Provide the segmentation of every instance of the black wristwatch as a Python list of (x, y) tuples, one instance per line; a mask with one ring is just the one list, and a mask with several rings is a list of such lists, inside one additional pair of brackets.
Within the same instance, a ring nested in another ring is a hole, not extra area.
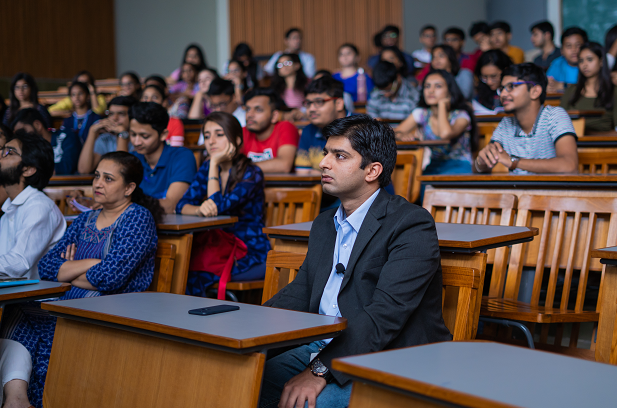
[(325, 379), (327, 384), (329, 384), (335, 379), (330, 371), (319, 359), (320, 358), (315, 358), (308, 366), (314, 376), (319, 377)]

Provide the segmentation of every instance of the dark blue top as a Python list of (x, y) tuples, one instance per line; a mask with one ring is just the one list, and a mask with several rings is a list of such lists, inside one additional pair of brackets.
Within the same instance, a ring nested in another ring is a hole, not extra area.
[(53, 132), (51, 144), (54, 152), (55, 174), (58, 175), (69, 175), (77, 173), (77, 167), (82, 145), (82, 143), (78, 135), (69, 128), (62, 128), (60, 130)]
[(133, 153), (141, 162), (144, 168), (144, 177), (140, 186), (145, 194), (157, 199), (162, 199), (166, 197), (167, 191), (171, 183), (178, 182), (183, 182), (190, 184), (194, 179), (197, 169), (195, 158), (191, 150), (183, 147), (175, 147), (165, 144), (161, 155), (158, 162), (153, 170), (146, 161), (144, 155), (134, 152)]
[[(413, 74), (414, 66), (414, 61), (413, 57), (409, 54), (403, 51), (403, 55), (408, 69), (408, 75), (412, 75)], [(367, 63), (369, 67), (373, 70), (377, 64), (380, 60), (380, 54), (375, 54), (369, 58)]]
[[(334, 73), (333, 78), (343, 83), (344, 87), (344, 91), (349, 93), (352, 97), (353, 101), (356, 102), (358, 97), (357, 92), (357, 85), (358, 73), (350, 77), (343, 79), (340, 73)], [(374, 86), (373, 82), (370, 76), (365, 73), (367, 92), (367, 99)]]
[(62, 127), (73, 130), (74, 132), (78, 134), (83, 144), (87, 138), (89, 129), (95, 122), (101, 119), (99, 115), (89, 110), (83, 118), (77, 118), (75, 111), (72, 116), (64, 119)]
[[(43, 105), (39, 104), (36, 107), (37, 111), (42, 115), (45, 121), (44, 125), (48, 128), (51, 128), (53, 123), (52, 118), (47, 109)], [(5, 112), (3, 119), (3, 124), (11, 128), (12, 123), (10, 123), (9, 118), (12, 122), (16, 117), (10, 118), (11, 114), (11, 110), (9, 107)]]

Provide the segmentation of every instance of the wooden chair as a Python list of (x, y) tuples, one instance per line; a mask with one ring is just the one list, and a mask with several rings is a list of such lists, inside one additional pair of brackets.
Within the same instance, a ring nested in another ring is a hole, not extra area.
[(72, 191), (77, 190), (81, 190), (84, 196), (92, 198), (93, 194), (93, 190), (91, 185), (83, 185), (85, 186), (63, 187), (46, 187), (43, 191), (48, 197), (54, 201), (63, 215), (76, 215), (80, 212), (75, 212), (71, 210), (70, 206), (66, 205), (66, 198)]
[[(580, 322), (598, 322), (600, 299), (592, 310), (586, 310), (584, 306), (590, 272), (602, 273), (593, 277), (600, 279), (600, 294), (602, 286), (603, 267), (597, 259), (591, 260), (588, 252), (593, 248), (609, 247), (617, 244), (617, 198), (595, 197), (591, 198), (558, 196), (522, 195), (518, 203), (517, 226), (530, 226), (539, 228), (539, 239), (512, 247), (503, 299), (486, 298), (482, 300), (481, 316), (531, 323), (532, 329), (535, 323), (573, 323), (569, 349), (561, 347), (563, 325), (558, 325), (554, 345), (547, 347), (548, 325), (543, 325), (540, 340), (541, 347), (578, 355), (580, 350), (576, 352)], [(518, 301), (523, 267), (534, 267), (535, 271), (530, 303)], [(570, 306), (571, 290), (576, 290), (574, 306)], [(557, 283), (563, 279), (563, 286), (560, 290)], [(548, 269), (548, 279), (544, 277)]]
[(169, 293), (171, 292), (171, 287), (175, 256), (176, 256), (176, 246), (170, 243), (158, 242), (155, 258), (155, 268), (152, 282), (148, 290), (151, 291)]
[(424, 149), (418, 149), (414, 150), (401, 150), (397, 151), (397, 158), (394, 170), (392, 174), (392, 181), (395, 193), (401, 196), (411, 203), (415, 202), (419, 197), (421, 183), (417, 181), (416, 177), (422, 175), (422, 161)]
[[(442, 307), (444, 322), (453, 335), (454, 340), (461, 341), (474, 339), (479, 315), (479, 300), (481, 296), (484, 277), (484, 269), (486, 265), (486, 254), (475, 254), (479, 268), (475, 268), (456, 266), (456, 259), (446, 257), (445, 263), (442, 260), (442, 278), (443, 292)], [(305, 258), (304, 254), (270, 251), (268, 256), (264, 289), (262, 300), (262, 304), (274, 296), (280, 290), (294, 280)]]
[(617, 148), (578, 148), (579, 173), (590, 174), (613, 174), (617, 173)]
[[(493, 134), (499, 123), (499, 121), (494, 122), (484, 122), (478, 123), (478, 127), (479, 141), (478, 151), (485, 147), (489, 144)], [(491, 173), (508, 173), (510, 169), (499, 163), (492, 169)]]
[(575, 132), (578, 137), (583, 137), (585, 134), (585, 126), (586, 122), (585, 117), (581, 117), (581, 118), (571, 120), (574, 127)]

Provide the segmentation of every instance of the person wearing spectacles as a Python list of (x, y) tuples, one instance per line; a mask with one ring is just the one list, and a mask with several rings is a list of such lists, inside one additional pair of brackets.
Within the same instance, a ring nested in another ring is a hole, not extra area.
[(512, 65), (511, 59), (504, 53), (500, 50), (490, 50), (483, 53), (479, 59), (476, 66), (475, 74), (479, 79), (476, 89), (474, 100), (474, 105), (479, 104), (483, 107), (490, 110), (502, 109), (500, 99), (497, 93), (497, 89), (501, 84), (501, 80), (502, 72), (508, 67)]
[(141, 93), (142, 89), (141, 82), (139, 77), (136, 73), (132, 72), (125, 72), (120, 76), (120, 80), (119, 84), (121, 89), (118, 95), (121, 96), (129, 96), (133, 97), (137, 101), (141, 99)]
[[(382, 60), (381, 53), (382, 49), (387, 48), (391, 48), (393, 47), (399, 49), (400, 31), (399, 27), (392, 25), (387, 25), (379, 32), (374, 36), (374, 44), (378, 51), (378, 53), (370, 57), (367, 63), (371, 70), (374, 70), (377, 63)], [(410, 70), (414, 65), (414, 58), (409, 54), (401, 51), (406, 65)]]
[(472, 167), (475, 172), (490, 172), (499, 162), (515, 174), (552, 173), (576, 173), (578, 168), (578, 158), (576, 142), (577, 138), (570, 118), (564, 108), (543, 105), (546, 97), (547, 79), (542, 68), (532, 63), (526, 63), (510, 66), (504, 70), (500, 86), (496, 89), (506, 113), (510, 113), (514, 116), (503, 118), (493, 133), (490, 143), (480, 151)]
[(430, 63), (432, 59), (431, 53), (432, 49), (435, 45), (437, 38), (437, 30), (435, 26), (431, 25), (426, 25), (421, 28), (419, 40), (423, 47), (423, 48), (413, 51), (411, 54), (414, 60), (414, 66), (418, 69), (422, 69), (425, 65)]
[(45, 126), (49, 128), (52, 127), (52, 120), (51, 116), (46, 108), (38, 102), (38, 86), (33, 76), (24, 72), (20, 72), (13, 77), (10, 87), (9, 100), (9, 106), (6, 110), (2, 119), (2, 123), (7, 126), (11, 126), (20, 110), (31, 108), (38, 110), (43, 117)]
[(302, 69), (307, 78), (312, 78), (315, 74), (316, 70), (315, 65), (315, 57), (309, 53), (302, 50), (302, 31), (298, 28), (294, 27), (287, 30), (285, 34), (285, 39), (284, 41), (285, 47), (283, 51), (276, 51), (264, 67), (264, 71), (269, 75), (274, 75), (280, 58), (283, 54), (288, 54), (292, 53), (298, 55), (302, 64)]
[(298, 55), (293, 53), (281, 55), (277, 61), (276, 68), (272, 81), (271, 86), (277, 94), (281, 96), (287, 106), (293, 109), (301, 109), (304, 98), (304, 93), (308, 80), (302, 68), (302, 63)]
[(373, 79), (375, 86), (368, 101), (366, 106), (368, 115), (375, 118), (402, 120), (409, 116), (418, 103), (420, 96), (419, 91), (407, 81), (402, 78), (399, 71), (394, 64), (386, 61), (380, 61), (375, 67), (373, 74)]

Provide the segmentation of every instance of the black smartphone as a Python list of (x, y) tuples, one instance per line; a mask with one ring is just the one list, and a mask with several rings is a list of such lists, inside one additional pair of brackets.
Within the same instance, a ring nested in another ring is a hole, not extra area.
[(204, 307), (206, 308), (193, 309), (188, 311), (189, 314), (198, 315), (202, 316), (211, 315), (228, 312), (238, 310), (240, 309), (239, 306), (229, 305), (216, 305), (218, 306)]

